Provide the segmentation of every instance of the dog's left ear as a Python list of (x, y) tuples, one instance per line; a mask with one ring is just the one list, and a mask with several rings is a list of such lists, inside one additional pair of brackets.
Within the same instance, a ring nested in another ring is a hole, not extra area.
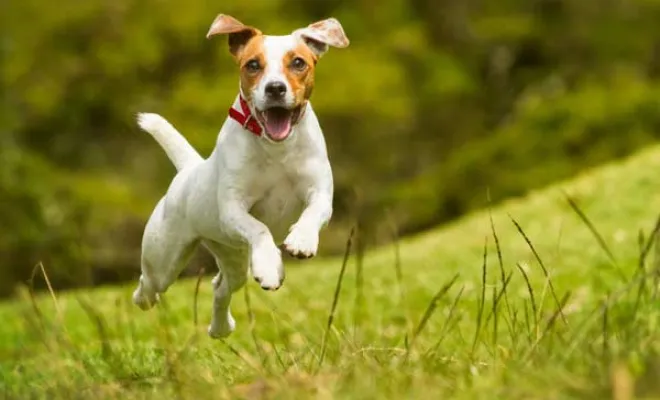
[(340, 48), (344, 48), (348, 46), (350, 42), (338, 20), (334, 18), (329, 18), (312, 24), (307, 27), (296, 30), (293, 34), (300, 37), (315, 54), (320, 57), (328, 50), (329, 46)]

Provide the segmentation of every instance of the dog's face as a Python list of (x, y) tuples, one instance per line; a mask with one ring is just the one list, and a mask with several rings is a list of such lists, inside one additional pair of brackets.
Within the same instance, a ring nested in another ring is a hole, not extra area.
[(278, 142), (287, 138), (300, 118), (313, 89), (314, 83), (314, 69), (319, 58), (327, 51), (329, 46), (338, 47), (347, 47), (349, 42), (339, 22), (331, 18), (310, 25), (285, 36), (276, 36), (264, 35), (257, 29), (243, 24), (230, 16), (220, 14), (214, 21), (206, 37), (218, 34), (229, 34), (229, 48), (240, 68), (240, 83), (241, 93), (247, 101), (256, 117), (264, 127), (267, 138)]

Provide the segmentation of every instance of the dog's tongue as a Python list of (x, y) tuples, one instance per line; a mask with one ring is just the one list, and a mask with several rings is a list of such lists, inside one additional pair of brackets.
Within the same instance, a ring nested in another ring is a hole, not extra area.
[(286, 138), (289, 133), (291, 126), (291, 112), (285, 109), (275, 108), (267, 110), (264, 114), (266, 129), (268, 134), (272, 139), (279, 140)]

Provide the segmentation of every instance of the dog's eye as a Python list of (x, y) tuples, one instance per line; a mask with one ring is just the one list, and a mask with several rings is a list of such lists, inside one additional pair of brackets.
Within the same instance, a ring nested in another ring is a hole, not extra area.
[(258, 60), (254, 59), (249, 61), (245, 64), (245, 68), (250, 72), (257, 72), (261, 70), (261, 66)]
[(292, 68), (300, 71), (304, 70), (307, 64), (306, 63), (302, 58), (298, 57), (297, 57), (292, 60), (291, 65)]

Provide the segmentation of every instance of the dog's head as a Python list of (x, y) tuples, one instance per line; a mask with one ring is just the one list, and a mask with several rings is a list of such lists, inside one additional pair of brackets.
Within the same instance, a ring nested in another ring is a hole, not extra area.
[(251, 26), (247, 26), (230, 16), (221, 14), (214, 20), (206, 38), (220, 34), (228, 34), (229, 49), (240, 67), (240, 86), (242, 95), (247, 101), (256, 117), (265, 128), (266, 134), (272, 141), (282, 141), (288, 137), (293, 127), (300, 118), (313, 89), (314, 83), (314, 69), (319, 58), (328, 50), (329, 46), (342, 48), (348, 46), (349, 42), (340, 23), (334, 18), (326, 19), (297, 30), (286, 36), (270, 36)]

